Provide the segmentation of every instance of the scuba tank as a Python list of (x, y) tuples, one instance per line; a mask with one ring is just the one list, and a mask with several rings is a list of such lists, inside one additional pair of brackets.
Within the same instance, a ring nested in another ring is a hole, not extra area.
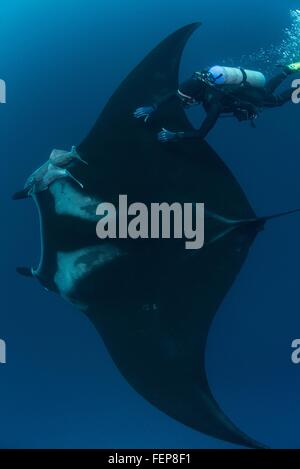
[(215, 66), (211, 68), (210, 67), (209, 72), (213, 80), (216, 85), (249, 85), (258, 88), (263, 88), (266, 84), (266, 79), (263, 73), (256, 71), (249, 70), (245, 70), (242, 68), (238, 68), (219, 66)]

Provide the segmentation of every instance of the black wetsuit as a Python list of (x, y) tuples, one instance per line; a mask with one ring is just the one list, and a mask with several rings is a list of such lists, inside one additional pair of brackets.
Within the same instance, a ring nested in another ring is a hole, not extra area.
[[(186, 139), (205, 138), (222, 114), (233, 114), (238, 120), (250, 120), (256, 117), (258, 112), (264, 108), (268, 108), (281, 106), (291, 100), (293, 90), (291, 88), (277, 96), (272, 93), (280, 86), (287, 77), (289, 73), (283, 72), (270, 80), (264, 88), (256, 88), (246, 83), (242, 85), (211, 85), (200, 78), (198, 73), (195, 73), (192, 78), (181, 84), (176, 96), (185, 107), (195, 103), (203, 105), (207, 115), (200, 128), (200, 129), (190, 132), (180, 132), (180, 138)], [(160, 102), (156, 104), (159, 106)]]

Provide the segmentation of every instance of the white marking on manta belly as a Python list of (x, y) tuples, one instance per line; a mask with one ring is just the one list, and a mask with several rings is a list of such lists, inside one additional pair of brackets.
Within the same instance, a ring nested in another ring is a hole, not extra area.
[[(84, 248), (68, 253), (64, 252), (57, 252), (57, 271), (54, 278), (55, 283), (62, 297), (74, 303), (72, 298), (76, 289), (76, 285), (88, 275), (89, 275), (98, 268), (107, 264), (122, 256), (126, 255), (126, 252), (108, 243), (107, 243), (96, 246)], [(84, 257), (89, 256), (88, 264), (85, 262)]]
[(84, 194), (83, 190), (77, 190), (73, 187), (65, 180), (61, 180), (52, 183), (49, 189), (53, 197), (55, 205), (55, 212), (60, 215), (69, 215), (78, 217), (85, 220), (94, 221), (98, 221), (98, 218), (96, 214), (96, 209), (99, 203), (99, 200)]

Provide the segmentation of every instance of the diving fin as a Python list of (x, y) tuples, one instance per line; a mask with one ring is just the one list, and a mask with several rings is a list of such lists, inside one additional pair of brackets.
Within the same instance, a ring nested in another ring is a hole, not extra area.
[(300, 62), (297, 62), (286, 65), (284, 64), (277, 64), (277, 67), (283, 68), (286, 74), (291, 75), (289, 74), (300, 72)]
[(296, 72), (300, 71), (300, 62), (295, 62), (297, 63), (294, 63), (287, 65), (288, 70), (290, 70), (290, 72)]

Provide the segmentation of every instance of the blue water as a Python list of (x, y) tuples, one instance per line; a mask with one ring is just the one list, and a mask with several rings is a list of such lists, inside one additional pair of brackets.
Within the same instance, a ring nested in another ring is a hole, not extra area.
[[(190, 75), (193, 70), (232, 58), (242, 61), (246, 56), (260, 60), (259, 49), (282, 43), (284, 29), (290, 24), (289, 8), (299, 8), (298, 2), (277, 0), (272, 2), (229, 0), (222, 2), (191, 0), (97, 0), (74, 1), (2, 0), (0, 31), (0, 77), (7, 82), (7, 105), (0, 105), (1, 244), (1, 296), (0, 337), (7, 342), (7, 365), (0, 365), (0, 447), (152, 447), (229, 448), (233, 446), (205, 436), (172, 420), (150, 405), (131, 389), (117, 371), (95, 330), (81, 313), (61, 299), (46, 292), (36, 283), (16, 275), (15, 266), (36, 263), (39, 256), (39, 237), (37, 215), (32, 203), (14, 203), (9, 199), (33, 169), (46, 159), (53, 148), (67, 149), (81, 141), (91, 127), (104, 104), (120, 82), (153, 46), (176, 28), (196, 20), (203, 20), (203, 26), (191, 39), (185, 52), (181, 72), (182, 78)], [(257, 240), (239, 278), (218, 313), (210, 334), (207, 355), (208, 376), (215, 395), (229, 416), (246, 433), (272, 447), (300, 447), (299, 425), (300, 417), (299, 393), (300, 367), (292, 364), (290, 358), (292, 339), (300, 337), (299, 248), (300, 216), (272, 222)], [(208, 139), (226, 162), (242, 185), (257, 213), (262, 215), (300, 206), (299, 106), (290, 104), (281, 109), (265, 112), (256, 129), (227, 120), (220, 121)], [(191, 116), (197, 122), (202, 115), (197, 113)]]

